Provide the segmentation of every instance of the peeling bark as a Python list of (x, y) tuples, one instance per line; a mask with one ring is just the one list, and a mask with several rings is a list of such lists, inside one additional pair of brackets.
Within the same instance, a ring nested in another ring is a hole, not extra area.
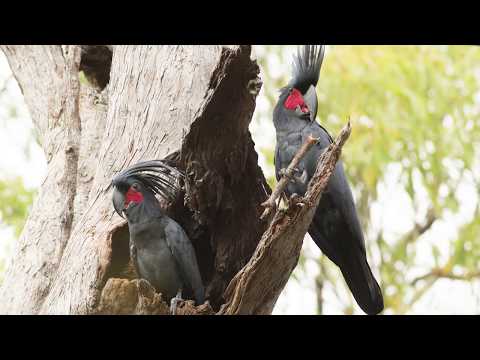
[[(170, 315), (170, 311), (169, 307), (160, 294), (155, 292), (155, 289), (146, 281), (141, 279), (130, 280), (114, 278), (110, 278), (103, 289), (100, 302), (94, 314), (99, 315)], [(177, 315), (212, 315), (214, 312), (210, 305), (206, 303), (199, 306), (195, 306), (193, 301), (182, 301), (177, 308)]]
[(95, 87), (79, 86), (78, 75), (80, 60), (79, 47), (41, 46), (3, 46), (3, 50), (22, 90), (48, 160), (48, 175), (40, 190), (0, 290), (0, 313), (36, 313), (81, 314), (95, 313), (107, 279), (128, 273), (128, 259), (125, 255), (126, 223), (112, 212), (110, 181), (114, 174), (126, 167), (141, 160), (156, 159), (168, 156), (189, 174), (186, 182), (185, 201), (181, 198), (169, 211), (186, 229), (200, 257), (202, 276), (207, 286), (210, 299), (217, 307), (223, 302), (223, 291), (237, 271), (244, 266), (253, 252), (265, 227), (256, 215), (269, 190), (258, 164), (248, 127), (255, 106), (258, 66), (250, 59), (250, 46), (114, 46), (108, 85), (102, 93)]
[(101, 76), (101, 83), (80, 84), (78, 74), (92, 64), (92, 48), (73, 46), (2, 46), (24, 95), (48, 162), (47, 176), (35, 201), (0, 290), (0, 313), (15, 314), (167, 314), (168, 306), (145, 280), (139, 280), (129, 261), (128, 224), (112, 210), (110, 181), (117, 172), (139, 161), (165, 158), (186, 173), (184, 190), (173, 203), (163, 205), (167, 213), (183, 226), (195, 248), (209, 303), (201, 304), (185, 301), (180, 306), (178, 314), (269, 314), (297, 262), (302, 242), (321, 194), (340, 152), (341, 144), (333, 146), (319, 166), (301, 206), (293, 201), (287, 213), (277, 212), (272, 222), (260, 220), (264, 204), (271, 192), (262, 173), (248, 128), (260, 85), (258, 65), (250, 58), (251, 46), (107, 46), (113, 54), (111, 61), (95, 61), (90, 76)]
[(73, 220), (73, 205), (76, 189), (76, 170), (78, 158), (80, 123), (78, 109), (78, 100), (79, 86), (78, 79), (79, 49), (75, 47), (46, 46), (42, 47), (30, 46), (4, 46), (3, 49), (6, 54), (15, 77), (20, 85), (33, 120), (34, 124), (40, 135), (41, 143), (48, 162), (47, 176), (40, 190), (17, 246), (17, 259), (8, 269), (0, 294), (0, 312), (29, 313), (37, 313), (50, 287), (51, 281), (62, 258), (63, 252), (71, 232)]

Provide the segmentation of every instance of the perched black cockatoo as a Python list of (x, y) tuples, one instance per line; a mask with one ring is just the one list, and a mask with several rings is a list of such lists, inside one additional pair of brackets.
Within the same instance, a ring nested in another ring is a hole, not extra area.
[(153, 160), (139, 163), (117, 174), (111, 182), (114, 187), (113, 198), (113, 205), (117, 213), (121, 216), (125, 214), (128, 221), (130, 237), (130, 254), (136, 270), (140, 277), (146, 280), (171, 303), (172, 312), (175, 313), (177, 303), (185, 292), (194, 298), (197, 305), (204, 304), (204, 289), (195, 252), (192, 244), (180, 225), (164, 213), (155, 195), (159, 195), (167, 200), (173, 199), (179, 187), (178, 182), (182, 175), (176, 168), (166, 165), (162, 160)]
[[(310, 135), (319, 139), (318, 143), (312, 147), (298, 165), (295, 179), (288, 184), (286, 191), (288, 195), (296, 194), (304, 196), (308, 184), (315, 171), (320, 156), (333, 140), (326, 130), (315, 121), (318, 103), (315, 87), (318, 81), (325, 50), (324, 46), (304, 46), (293, 60), (293, 77), (287, 86), (281, 89), (279, 99), (274, 109), (273, 118), (277, 141), (274, 158), (277, 181), (281, 178), (283, 171), (287, 168), (295, 154)], [(381, 290), (367, 262), (364, 238), (351, 191), (341, 161), (338, 161), (309, 228), (309, 234), (324, 254), (340, 268), (348, 286), (357, 302), (366, 314), (377, 314), (383, 310), (384, 305)]]

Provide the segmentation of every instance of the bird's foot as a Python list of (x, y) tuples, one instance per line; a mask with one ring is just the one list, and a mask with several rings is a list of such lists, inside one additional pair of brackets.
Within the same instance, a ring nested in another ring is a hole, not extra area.
[(303, 197), (295, 193), (290, 197), (288, 206), (289, 208), (292, 206), (297, 206), (301, 207), (305, 206), (305, 203), (303, 201)]
[(287, 172), (285, 168), (281, 168), (279, 171), (279, 176), (282, 177), (286, 176), (287, 174)]
[(181, 294), (182, 291), (180, 290), (175, 297), (171, 299), (170, 306), (170, 312), (172, 315), (176, 315), (177, 311), (177, 306), (179, 302), (183, 302), (183, 300)]
[(176, 315), (177, 313), (177, 306), (179, 302), (183, 301), (183, 299), (175, 297), (171, 299), (170, 308), (170, 312), (172, 315)]
[(308, 175), (306, 170), (304, 170), (301, 176), (294, 176), (293, 181), (293, 182), (298, 183), (302, 185), (306, 185), (308, 179)]
[[(306, 185), (308, 179), (308, 175), (306, 170), (304, 169), (302, 173), (298, 168), (293, 168), (294, 172), (298, 174), (300, 173), (302, 174), (299, 176), (294, 175), (289, 182), (296, 183), (303, 185)], [(279, 171), (279, 175), (282, 177), (287, 176), (287, 172), (285, 168), (281, 168)]]

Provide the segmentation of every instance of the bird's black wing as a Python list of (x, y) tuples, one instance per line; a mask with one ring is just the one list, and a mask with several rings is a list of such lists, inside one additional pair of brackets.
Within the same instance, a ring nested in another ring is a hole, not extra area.
[[(331, 207), (335, 209), (341, 218), (345, 219), (345, 223), (354, 240), (354, 244), (358, 246), (362, 253), (365, 253), (365, 244), (352, 193), (343, 167), (343, 163), (339, 160), (336, 165), (334, 172), (329, 181), (326, 191), (331, 200)], [(310, 133), (314, 136), (320, 139), (319, 144), (311, 150), (314, 153), (309, 156), (307, 167), (310, 179), (312, 177), (316, 168), (318, 160), (326, 147), (333, 142), (333, 139), (325, 128), (315, 122), (309, 129), (305, 131), (305, 134)]]
[(320, 133), (322, 137), (328, 139), (329, 144), (333, 143), (334, 141), (334, 140), (328, 132), (323, 126), (318, 123), (313, 124), (317, 126), (321, 129), (322, 132)]
[[(369, 314), (376, 314), (383, 309), (383, 297), (379, 286), (372, 273), (366, 257), (365, 242), (351, 190), (341, 161), (339, 161), (322, 197), (309, 229), (309, 233), (314, 241), (320, 248), (333, 262), (339, 266), (345, 279), (357, 302), (364, 311)], [(327, 131), (318, 124), (313, 123), (310, 130), (314, 136), (320, 137), (320, 145), (312, 149), (316, 154), (310, 157), (308, 167), (312, 177), (316, 167), (316, 162), (326, 146), (333, 141)]]
[(191, 242), (184, 231), (177, 222), (169, 218), (165, 230), (166, 241), (171, 251), (179, 269), (183, 281), (193, 292), (197, 305), (203, 304), (205, 295), (204, 294), (205, 291), (201, 277), (195, 251)]
[(274, 156), (275, 174), (277, 182), (280, 181), (281, 176), (280, 175), (279, 173), (281, 168), (281, 160), (280, 155), (279, 148), (280, 147), (276, 146)]

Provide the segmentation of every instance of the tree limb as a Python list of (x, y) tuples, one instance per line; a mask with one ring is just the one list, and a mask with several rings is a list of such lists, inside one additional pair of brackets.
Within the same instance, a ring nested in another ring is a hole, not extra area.
[(335, 141), (322, 155), (318, 162), (315, 173), (309, 184), (306, 194), (302, 200), (303, 206), (290, 206), (287, 211), (277, 210), (273, 219), (268, 228), (263, 235), (252, 257), (245, 267), (233, 278), (225, 292), (226, 302), (218, 314), (270, 314), (280, 294), (287, 282), (298, 261), (304, 237), (312, 220), (322, 194), (327, 185), (331, 175), (340, 156), (342, 147), (352, 131), (349, 121)]
[(475, 278), (480, 278), (480, 271), (467, 272), (463, 274), (459, 275), (453, 274), (453, 273), (442, 268), (434, 268), (429, 272), (425, 274), (415, 278), (411, 283), (412, 286), (415, 286), (419, 281), (424, 280), (431, 278), (435, 278), (437, 279), (444, 278), (454, 280), (469, 281)]
[[(262, 183), (264, 179), (258, 164), (248, 129), (255, 102), (247, 87), (249, 81), (257, 77), (258, 69), (250, 60), (250, 46), (223, 47), (171, 46), (115, 46), (113, 50), (105, 130), (96, 158), (98, 163), (89, 194), (89, 200), (82, 217), (76, 224), (66, 248), (54, 283), (41, 309), (41, 313), (95, 313), (104, 287), (110, 278), (118, 277), (110, 269), (120, 259), (115, 249), (129, 243), (116, 235), (125, 227), (125, 222), (113, 213), (111, 205), (111, 193), (108, 186), (113, 175), (130, 164), (143, 160), (163, 158), (175, 152), (179, 153), (179, 166), (187, 174), (184, 212), (179, 221), (185, 228), (199, 256), (199, 264), (209, 297), (219, 302), (219, 297), (232, 277), (250, 258), (264, 228), (258, 218), (257, 209), (266, 196)], [(245, 221), (233, 223), (233, 218)]]
[(414, 241), (430, 229), (437, 219), (436, 215), (433, 208), (430, 208), (427, 213), (425, 221), (423, 224), (415, 223), (414, 228), (410, 231), (404, 235), (399, 245), (403, 247)]
[(47, 176), (35, 201), (0, 290), (0, 313), (21, 314), (85, 314), (97, 312), (105, 285), (122, 274), (115, 272), (129, 261), (123, 247), (128, 246), (128, 226), (112, 210), (109, 186), (113, 175), (130, 164), (143, 160), (162, 158), (178, 152), (178, 166), (187, 173), (185, 194), (179, 200), (182, 212), (176, 213), (199, 254), (199, 265), (210, 296), (221, 303), (224, 290), (232, 278), (248, 261), (267, 225), (259, 220), (261, 204), (269, 196), (269, 188), (258, 165), (257, 156), (248, 128), (255, 106), (255, 91), (258, 87), (259, 68), (250, 55), (250, 46), (136, 46), (114, 46), (108, 85), (108, 100), (100, 104), (93, 101), (95, 90), (86, 84), (78, 86), (78, 47), (48, 46), (1, 46), (23, 94), (48, 162)]
[(47, 176), (39, 192), (16, 247), (15, 261), (8, 268), (0, 292), (0, 312), (29, 313), (37, 313), (50, 286), (63, 254), (64, 249), (71, 232), (73, 220), (73, 205), (76, 192), (76, 180), (78, 160), (78, 151), (81, 128), (79, 114), (79, 84), (78, 80), (79, 50), (76, 46), (60, 47), (62, 46), (2, 46), (13, 73), (23, 93), (48, 162)]

